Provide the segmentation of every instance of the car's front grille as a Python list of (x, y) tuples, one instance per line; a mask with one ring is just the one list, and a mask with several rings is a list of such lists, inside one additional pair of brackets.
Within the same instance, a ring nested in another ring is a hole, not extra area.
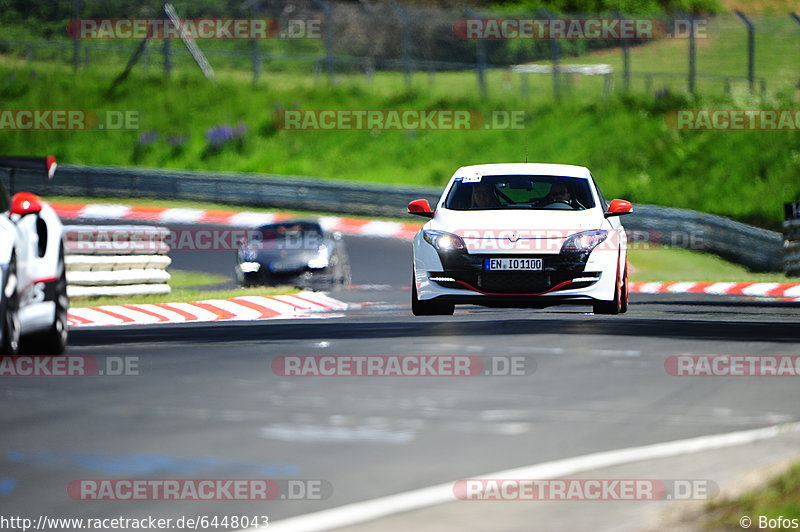
[(477, 288), (484, 292), (497, 293), (537, 293), (546, 291), (568, 279), (568, 275), (546, 272), (529, 272), (502, 271), (498, 272), (481, 272), (478, 276)]
[[(473, 288), (485, 293), (502, 294), (536, 294), (549, 291), (561, 284), (578, 277), (585, 278), (599, 277), (599, 273), (591, 273), (508, 271), (447, 271), (430, 275), (433, 281), (445, 288)], [(591, 285), (594, 281), (582, 281), (578, 283), (564, 285), (565, 289), (581, 287)]]

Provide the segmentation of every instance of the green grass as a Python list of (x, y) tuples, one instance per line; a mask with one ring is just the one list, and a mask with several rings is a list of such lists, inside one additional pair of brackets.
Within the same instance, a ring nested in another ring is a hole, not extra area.
[[(713, 501), (707, 504), (703, 522), (704, 529), (718, 531), (741, 531), (740, 520), (741, 516), (749, 516), (752, 521), (752, 528), (762, 530), (758, 525), (759, 516), (764, 516), (771, 520), (779, 517), (791, 519), (800, 519), (800, 462), (792, 466), (782, 474), (771, 480), (763, 490), (751, 491), (735, 499), (729, 500)], [(782, 530), (787, 528), (777, 527)]]
[(300, 292), (296, 288), (289, 286), (241, 288), (218, 290), (209, 290), (208, 287), (229, 281), (228, 277), (200, 272), (175, 270), (170, 272), (172, 276), (169, 283), (172, 288), (171, 293), (160, 295), (86, 297), (70, 298), (70, 307), (92, 307), (106, 305), (189, 302), (199, 301), (209, 299), (226, 299), (243, 296), (268, 296), (290, 294)]
[(198, 271), (170, 270), (171, 279), (168, 283), (173, 290), (178, 289), (197, 289), (206, 288), (229, 281), (229, 277), (222, 275), (214, 274)]
[(676, 248), (655, 247), (650, 249), (632, 249), (627, 252), (631, 264), (634, 269), (630, 274), (630, 281), (654, 282), (695, 281), (734, 282), (769, 282), (800, 283), (800, 279), (787, 277), (777, 273), (754, 273), (739, 265), (727, 261), (717, 256), (696, 251)]
[[(144, 78), (118, 96), (107, 100), (98, 86), (102, 77), (50, 77), (43, 73), (36, 79), (11, 84), (0, 66), (0, 92), (6, 107), (87, 108), (138, 109), (142, 111), (142, 130), (159, 131), (159, 141), (143, 148), (137, 144), (139, 131), (19, 132), (0, 134), (0, 153), (55, 153), (65, 163), (243, 171), (313, 176), (403, 184), (442, 186), (459, 165), (523, 160), (527, 136), (529, 161), (577, 163), (591, 168), (608, 197), (622, 197), (637, 202), (676, 206), (730, 216), (750, 223), (777, 228), (782, 216), (782, 203), (800, 197), (800, 132), (677, 132), (667, 129), (662, 114), (673, 107), (732, 106), (731, 102), (689, 102), (676, 98), (669, 101), (622, 97), (591, 104), (574, 102), (555, 107), (550, 104), (527, 106), (511, 93), (503, 104), (500, 96), (482, 104), (478, 95), (444, 100), (414, 92), (385, 97), (354, 86), (302, 88), (287, 90), (256, 88), (244, 83), (222, 82), (213, 87), (200, 80), (175, 80), (165, 91), (161, 79)], [(526, 130), (386, 132), (344, 131), (334, 132), (276, 131), (272, 124), (271, 110), (274, 105), (308, 108), (427, 108), (529, 109)], [(206, 151), (204, 129), (220, 123), (234, 124), (245, 120), (249, 130), (241, 147), (230, 146), (215, 154)], [(184, 133), (189, 139), (180, 150), (167, 145), (165, 137)]]

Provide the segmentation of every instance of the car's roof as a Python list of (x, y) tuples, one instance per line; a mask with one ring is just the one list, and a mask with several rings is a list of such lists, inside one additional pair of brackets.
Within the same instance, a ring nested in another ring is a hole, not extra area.
[(561, 164), (541, 163), (496, 163), (492, 164), (485, 164), (460, 167), (455, 176), (462, 176), (479, 174), (482, 175), (550, 175), (581, 178), (588, 179), (591, 175), (588, 168), (581, 166)]
[(312, 227), (316, 229), (323, 229), (318, 221), (298, 218), (291, 218), (283, 221), (260, 225), (256, 229), (270, 229), (282, 227), (288, 227), (298, 225), (304, 227)]

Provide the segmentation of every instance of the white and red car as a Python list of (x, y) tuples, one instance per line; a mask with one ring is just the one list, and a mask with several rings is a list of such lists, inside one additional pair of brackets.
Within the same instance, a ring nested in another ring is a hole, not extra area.
[[(35, 194), (20, 192), (10, 198), (5, 187), (0, 181), (0, 261), (2, 288), (0, 295), (0, 355), (14, 355), (18, 353), (21, 337), (26, 335), (32, 354), (53, 355), (63, 353), (67, 343), (67, 318), (68, 304), (63, 242), (63, 226), (55, 211)], [(54, 158), (0, 157), (0, 169), (14, 173), (17, 169), (40, 170), (51, 178), (56, 166)]]
[(607, 204), (590, 171), (585, 167), (556, 164), (513, 163), (469, 166), (458, 169), (447, 185), (434, 211), (424, 199), (410, 202), (408, 213), (431, 218), (415, 236), (413, 246), (412, 312), (416, 315), (451, 315), (456, 304), (470, 304), (494, 307), (541, 308), (564, 303), (592, 304), (595, 314), (618, 314), (626, 311), (628, 304), (628, 275), (625, 233), (618, 216), (632, 212), (632, 204), (624, 200), (615, 200)]

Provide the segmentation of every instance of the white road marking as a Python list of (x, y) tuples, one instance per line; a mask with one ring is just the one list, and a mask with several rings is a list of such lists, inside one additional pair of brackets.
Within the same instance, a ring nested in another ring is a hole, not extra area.
[[(750, 443), (771, 438), (783, 433), (800, 431), (800, 422), (724, 434), (693, 438), (599, 453), (541, 463), (470, 478), (500, 479), (529, 478), (545, 479), (562, 477), (600, 468), (646, 460), (675, 456)], [(270, 523), (269, 532), (320, 532), (367, 522), (384, 517), (459, 500), (453, 494), (454, 481), (429, 487), (355, 503)], [(264, 527), (254, 530), (268, 530)]]

